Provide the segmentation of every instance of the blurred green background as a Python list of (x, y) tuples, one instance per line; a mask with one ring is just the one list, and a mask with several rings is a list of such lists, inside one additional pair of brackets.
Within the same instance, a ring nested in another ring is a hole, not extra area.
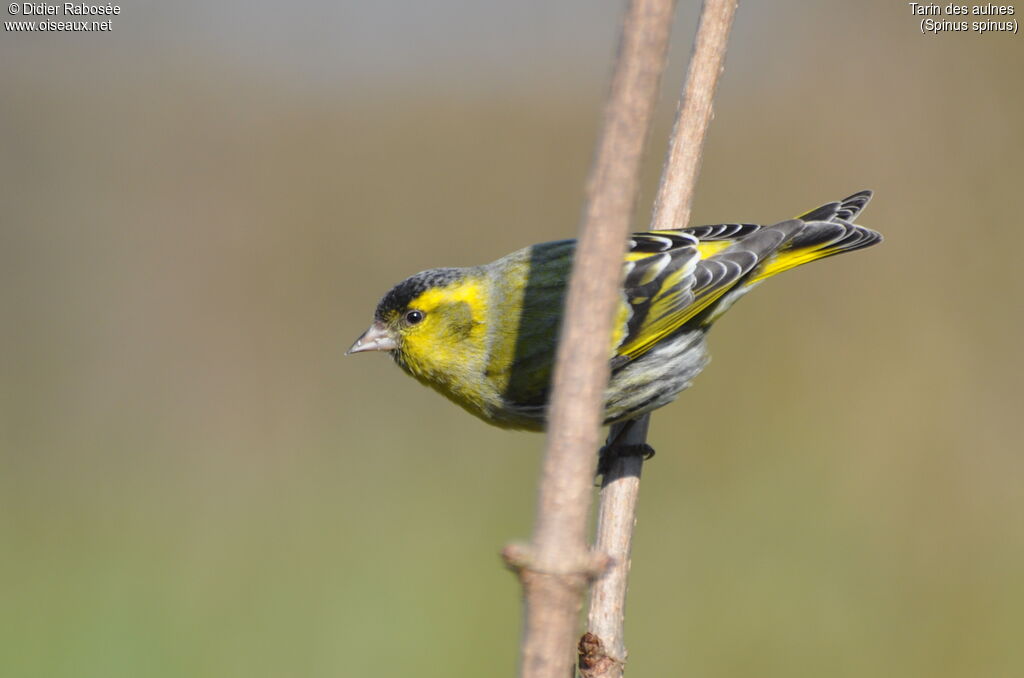
[[(520, 622), (519, 589), (496, 555), (505, 542), (530, 534), (542, 436), (491, 429), (407, 378), (383, 356), (342, 357), (389, 286), (424, 267), (483, 263), (526, 244), (575, 234), (622, 3), (309, 2), (289, 9), (261, 0), (245, 5), (126, 3), (107, 34), (2, 34), (0, 54), (0, 675), (13, 677), (434, 676), (513, 675)], [(1024, 39), (1010, 34), (922, 36), (906, 3), (788, 2), (741, 4), (695, 205), (694, 221), (778, 220), (866, 187), (878, 192), (861, 221), (887, 235), (885, 245), (785, 274), (742, 301), (711, 333), (713, 362), (691, 390), (653, 419), (656, 459), (645, 468), (628, 612), (630, 676), (1024, 676), (1024, 498), (1020, 395), (1024, 234), (1017, 205), (1024, 175)], [(698, 10), (682, 2), (636, 226), (648, 215)]]

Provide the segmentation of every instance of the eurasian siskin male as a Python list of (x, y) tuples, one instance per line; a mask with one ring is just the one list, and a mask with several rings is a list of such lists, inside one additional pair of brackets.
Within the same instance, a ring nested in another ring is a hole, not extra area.
[[(403, 370), (487, 422), (501, 427), (542, 430), (575, 240), (563, 240), (530, 246), (481, 267), (428, 269), (401, 282), (383, 297), (376, 309), (374, 322), (347, 352), (387, 351)], [(769, 226), (735, 223), (689, 227), (678, 231), (656, 231), (633, 234), (624, 263), (625, 274), (609, 356), (611, 375), (605, 396), (604, 417), (606, 425), (627, 422), (673, 401), (708, 362), (705, 336), (712, 323), (742, 295), (770, 276), (811, 261), (880, 243), (881, 234), (852, 223), (872, 195), (865, 190), (838, 202), (829, 203), (796, 218)]]

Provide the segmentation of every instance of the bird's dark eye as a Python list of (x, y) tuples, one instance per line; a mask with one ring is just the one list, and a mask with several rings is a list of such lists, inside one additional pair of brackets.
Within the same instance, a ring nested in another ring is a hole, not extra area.
[(405, 320), (407, 324), (411, 325), (415, 325), (419, 323), (424, 319), (425, 315), (422, 311), (416, 310), (409, 310), (405, 315)]

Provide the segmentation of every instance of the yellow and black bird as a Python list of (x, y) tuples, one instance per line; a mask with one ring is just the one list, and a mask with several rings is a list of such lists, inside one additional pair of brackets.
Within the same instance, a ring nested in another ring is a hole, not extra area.
[[(403, 370), (487, 422), (505, 428), (543, 430), (555, 353), (575, 246), (574, 239), (532, 245), (480, 267), (428, 269), (397, 284), (378, 304), (372, 325), (347, 352), (387, 351)], [(829, 203), (801, 216), (769, 226), (741, 223), (696, 226), (674, 231), (652, 231), (632, 235), (623, 265), (625, 270), (614, 330), (609, 347), (610, 381), (605, 394), (604, 421), (609, 425), (630, 421), (672, 402), (708, 362), (705, 338), (712, 323), (740, 297), (769, 276), (818, 259), (874, 245), (882, 240), (879, 233), (852, 223), (871, 197), (871, 191), (862, 191), (843, 200)]]

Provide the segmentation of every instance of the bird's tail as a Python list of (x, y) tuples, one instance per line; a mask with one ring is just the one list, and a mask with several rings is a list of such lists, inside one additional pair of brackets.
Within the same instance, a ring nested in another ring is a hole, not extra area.
[(751, 285), (779, 273), (812, 261), (874, 245), (882, 240), (882, 234), (851, 222), (871, 199), (872, 192), (866, 190), (854, 194), (841, 201), (829, 203), (798, 217), (805, 225), (773, 254), (758, 265), (747, 280), (747, 285)]

